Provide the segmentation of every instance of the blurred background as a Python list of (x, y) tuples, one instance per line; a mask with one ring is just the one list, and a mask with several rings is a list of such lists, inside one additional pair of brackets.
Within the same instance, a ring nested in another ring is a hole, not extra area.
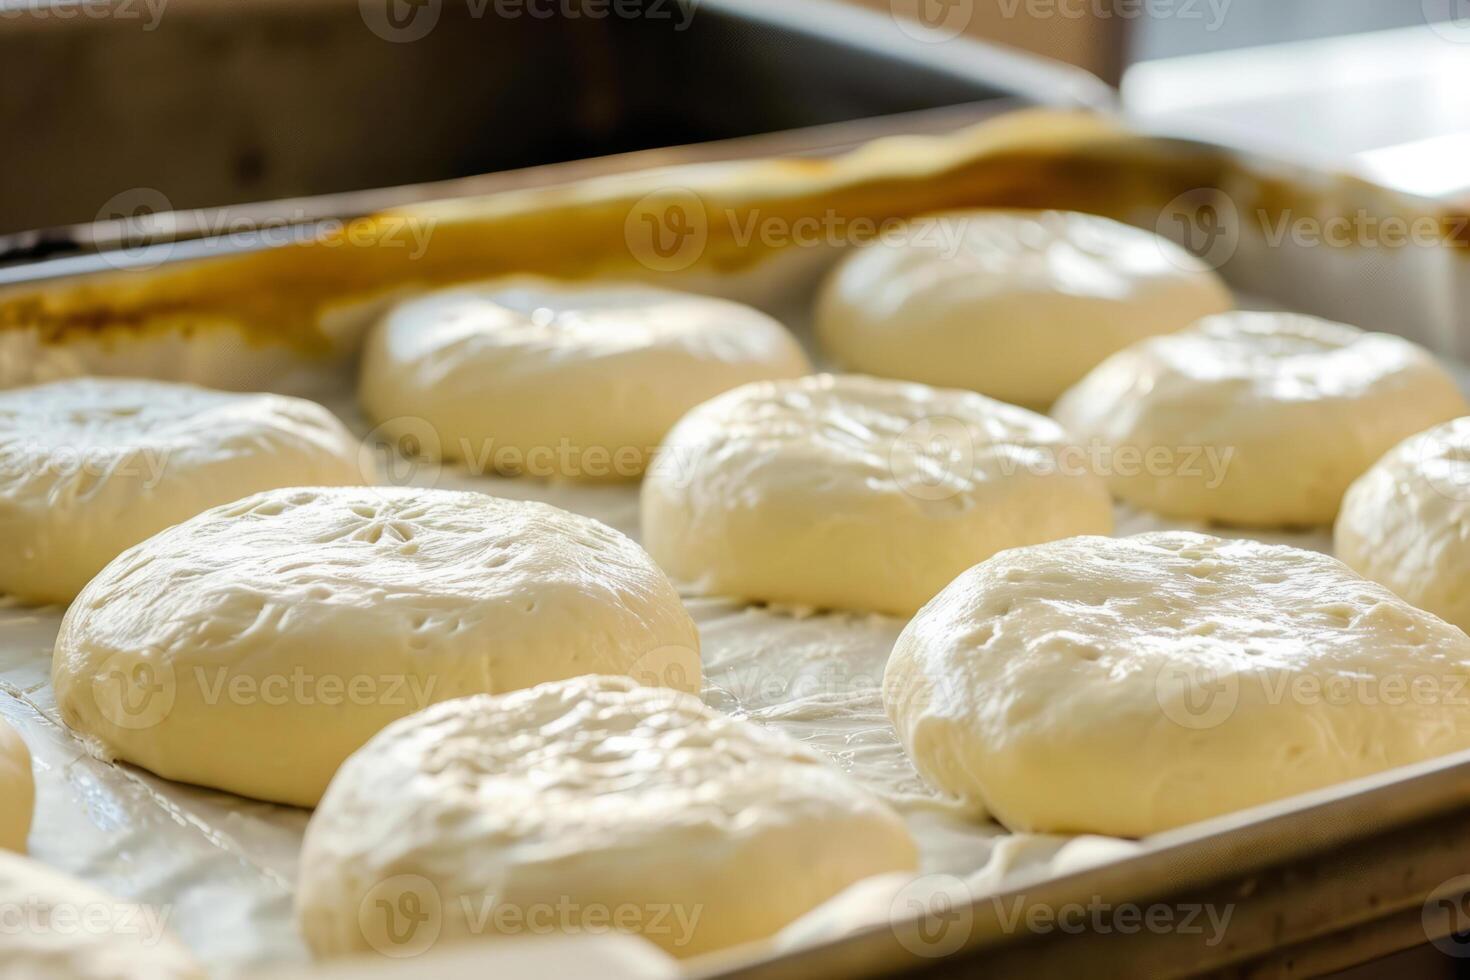
[[(1470, 193), (1470, 97), (1470, 0), (579, 0), (0, 0), (0, 130), (11, 136), (0, 160), (0, 235), (52, 228), (136, 212), (210, 207), (428, 182), (563, 161), (1017, 97), (1024, 101), (1097, 102), (1115, 97), (1140, 124), (1358, 169), (1401, 189), (1445, 198)], [(65, 236), (30, 234), (7, 245), (35, 249)], [(1037, 73), (1037, 65), (1088, 73), (1101, 91), (1061, 72)], [(963, 120), (957, 109), (936, 126)]]

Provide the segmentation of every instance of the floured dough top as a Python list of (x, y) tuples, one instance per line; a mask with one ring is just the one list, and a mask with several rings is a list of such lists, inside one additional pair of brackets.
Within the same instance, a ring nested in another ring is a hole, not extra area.
[(887, 236), (851, 252), (827, 283), (819, 304), (818, 327), (824, 347), (843, 365), (857, 371), (979, 391), (1015, 403), (1044, 407), (1106, 356), (1143, 337), (1182, 328), (1198, 318), (1232, 308), (1230, 292), (1205, 263), (1158, 235), (1094, 215), (1057, 211), (966, 210), (917, 218), (904, 234)]
[(25, 980), (202, 980), (206, 973), (166, 930), (167, 907), (155, 907), (117, 900), (28, 858), (0, 850), (0, 907), (5, 913), (3, 951), (0, 955), (0, 979)]
[(1321, 553), (1182, 532), (1161, 532), (1120, 539), (1081, 537), (1003, 553), (962, 575), (912, 621), (897, 642), (885, 676), (885, 704), (920, 774), (941, 789), (984, 804), (1012, 830), (1141, 836), (1470, 746), (1470, 637)]
[(34, 781), (29, 750), (19, 734), (0, 717), (0, 850), (7, 849), (19, 852), (25, 852), (34, 804)]
[(372, 948), (395, 956), (379, 923), (359, 911), (377, 898), (413, 892), (419, 908), (434, 911), (417, 943), (514, 933), (504, 917), (498, 929), (465, 916), (484, 899), (524, 913), (560, 902), (567, 910), (552, 919), (560, 932), (593, 927), (596, 909), (631, 909), (629, 927), (675, 955), (686, 956), (767, 936), (854, 881), (879, 872), (914, 869), (917, 853), (900, 819), (871, 793), (782, 736), (711, 710), (694, 697), (666, 689), (638, 687), (623, 677), (582, 677), (500, 697), (472, 697), (441, 704), (389, 727), (343, 765), (307, 829), (297, 902), (304, 936), (318, 955)]
[(810, 370), (805, 356), (785, 328), (758, 310), (729, 301), (628, 283), (584, 285), (528, 276), (517, 276), (425, 294), (396, 306), (374, 329), (365, 350), (360, 395), (369, 414), (392, 430), (407, 429), (409, 419), (426, 422), (441, 455), (489, 471), (594, 479), (636, 477), (668, 428), (689, 408), (725, 390), (753, 380), (799, 376)]
[(1053, 414), (1077, 436), (1096, 440), (1111, 451), (1108, 474), (1115, 494), (1164, 515), (1247, 525), (1322, 524), (1333, 520), (1347, 486), (1392, 446), (1410, 434), (1470, 410), (1454, 382), (1428, 351), (1402, 338), (1296, 314), (1234, 313), (1206, 319), (1189, 330), (1144, 341), (1108, 359), (1059, 401)]
[(287, 489), (262, 493), (210, 511), (157, 535), (121, 556), (90, 584), (67, 612), (58, 637), (52, 673), (57, 702), (68, 725), (96, 737), (115, 754), (162, 775), (277, 801), (312, 806), (342, 759), (388, 722), (437, 701), (478, 692), (502, 692), (590, 672), (636, 674), (646, 681), (699, 690), (698, 632), (670, 583), (637, 544), (599, 522), (540, 503), (505, 500), (478, 493), (381, 487)]
[(1407, 439), (1385, 455), (1349, 488), (1335, 527), (1335, 550), (1338, 557), (1363, 575), (1384, 584), (1409, 601), (1440, 616), (1463, 629), (1470, 629), (1470, 418), (1459, 418)]
[(1003, 548), (1080, 533), (1107, 533), (1111, 528), (1110, 498), (1083, 459), (1069, 452), (1067, 434), (1049, 418), (975, 394), (857, 376), (818, 375), (791, 381), (751, 384), (716, 398), (689, 413), (671, 432), (642, 489), (643, 541), (674, 578), (695, 583), (706, 592), (813, 605), (911, 613), (962, 570)]
[(364, 483), (356, 440), (332, 414), (315, 402), (277, 395), (221, 392), (189, 385), (134, 379), (83, 378), (0, 392), (0, 538), (9, 542), (14, 560), (0, 563), (0, 590), (38, 601), (67, 601), (116, 554), (152, 534), (211, 507), (263, 489), (294, 485), (336, 485)]

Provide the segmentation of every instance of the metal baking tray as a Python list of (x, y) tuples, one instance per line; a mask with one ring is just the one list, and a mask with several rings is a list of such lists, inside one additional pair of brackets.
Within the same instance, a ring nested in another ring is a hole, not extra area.
[[(1105, 213), (1190, 240), (1228, 204), (1239, 221), (1220, 268), (1238, 290), (1286, 306), (1405, 334), (1448, 356), (1464, 359), (1470, 333), (1464, 216), (1354, 180), (1196, 143), (1136, 137), (1072, 118), (1042, 118), (1022, 136), (985, 141), (961, 136), (889, 144), (886, 154), (868, 150), (864, 166), (793, 167), (756, 162), (711, 170), (708, 162), (827, 152), (882, 136), (945, 130), (991, 113), (982, 106), (551, 166), (455, 182), (313, 199), (313, 218), (363, 214), (420, 200), (463, 198), (461, 205), (432, 206), (455, 214), (450, 244), (493, 231), (506, 219), (497, 202), (523, 200), (522, 214), (547, 214), (551, 205), (584, 209), (595, 232), (607, 203), (636, 201), (660, 188), (694, 186), (710, 206), (804, 209), (822, 207), (877, 208), (896, 215), (962, 204), (1052, 205)], [(1455, 955), (1463, 949), (1449, 936), (1470, 926), (1462, 911), (1470, 886), (1470, 753), (1463, 753), (1152, 837), (1112, 860), (1065, 875), (1042, 868), (1008, 878), (1000, 889), (966, 904), (883, 922), (806, 948), (700, 964), (701, 976), (769, 978), (824, 976), (864, 977), (928, 972), (962, 976), (1309, 976), (1431, 941)], [(0, 329), (24, 328), (28, 315), (58, 316), (71, 330), (156, 311), (134, 294), (137, 283), (155, 281), (212, 311), (207, 298), (222, 272), (261, 289), (286, 281), (283, 263), (234, 254), (254, 247), (204, 239), (171, 242), (125, 256), (93, 255), (16, 265), (2, 273), (11, 286), (0, 294)], [(1358, 212), (1435, 221), (1446, 231), (1438, 248), (1392, 251), (1264, 243), (1261, 234), (1279, 215), (1329, 217)], [(1179, 909), (1208, 906), (1233, 910), (1225, 940), (1211, 945), (1202, 932), (1017, 927), (1034, 908), (1053, 922), (1058, 911), (1099, 902)], [(780, 194), (730, 190), (740, 180), (778, 177), (807, 182)], [(430, 279), (464, 273), (442, 255)], [(117, 229), (103, 225), (84, 241), (105, 243)], [(338, 251), (321, 268), (337, 271), (352, 260)], [(345, 286), (328, 277), (313, 302)], [(568, 235), (564, 222), (546, 228), (548, 236)], [(1069, 101), (1054, 88), (1045, 102)], [(1185, 243), (1212, 249), (1222, 240)]]
[[(421, 184), (672, 146), (684, 146), (958, 105), (1107, 104), (1112, 91), (1083, 71), (963, 38), (931, 44), (885, 15), (824, 0), (788, 4), (759, 0), (619, 0), (617, 10), (639, 7), (643, 15), (567, 14), (576, 2), (470, 0), (253, 0), (247, 7), (224, 0), (89, 0), (87, 16), (0, 16), (0, 58), (9, 79), (0, 92), (0, 130), (18, 136), (0, 166), (0, 260), (34, 259), (87, 246), (138, 199), (157, 212), (308, 198), (261, 212), (307, 220), (325, 211), (340, 217), (409, 200), (402, 192), (324, 198), (353, 191)], [(177, 216), (175, 235), (199, 235), (204, 213)], [(433, 190), (436, 197), (473, 192), (472, 182)]]

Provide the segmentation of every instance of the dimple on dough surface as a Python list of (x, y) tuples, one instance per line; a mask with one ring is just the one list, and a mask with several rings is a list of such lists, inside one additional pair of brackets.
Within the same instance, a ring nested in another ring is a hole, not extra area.
[(57, 702), (66, 724), (99, 742), (108, 753), (164, 776), (276, 802), (313, 806), (341, 761), (389, 722), (432, 703), (472, 693), (497, 693), (591, 672), (628, 674), (694, 691), (701, 685), (697, 630), (670, 583), (637, 544), (603, 524), (541, 503), (502, 500), (481, 493), (382, 487), (285, 489), (251, 496), (179, 524), (123, 554), (85, 588), (62, 620), (51, 671)]
[(0, 951), (0, 980), (203, 980), (206, 972), (165, 929), (167, 908), (150, 908), (116, 899), (33, 860), (0, 849), (0, 908), (5, 910), (5, 929)]
[(315, 402), (280, 395), (227, 393), (189, 385), (136, 379), (81, 378), (0, 392), (0, 540), (5, 541), (6, 560), (0, 562), (0, 591), (34, 602), (68, 602), (111, 559), (148, 536), (208, 509), (260, 490), (297, 485), (347, 485), (364, 483), (357, 441), (335, 416)]
[[(394, 956), (440, 944), (519, 931), (516, 922), (550, 921), (558, 932), (597, 928), (596, 915), (622, 909), (629, 927), (676, 956), (689, 956), (768, 936), (857, 880), (879, 873), (915, 870), (917, 851), (901, 819), (874, 795), (793, 741), (705, 706), (697, 698), (667, 689), (636, 686), (623, 677), (583, 677), (498, 697), (478, 696), (441, 704), (387, 728), (344, 764), (308, 826), (301, 862), (297, 913), (303, 933), (318, 956), (374, 949)], [(388, 913), (417, 908), (418, 926), (412, 934)], [(511, 910), (525, 919), (476, 915), (486, 907)]]
[(633, 478), (642, 473), (652, 450), (682, 414), (706, 399), (752, 380), (803, 376), (811, 369), (797, 342), (781, 324), (753, 308), (730, 301), (631, 284), (576, 285), (527, 275), (425, 294), (397, 305), (371, 330), (364, 353), (359, 392), (364, 409), (393, 436), (413, 436), (443, 458), (465, 461), (477, 470), (596, 480)]
[(1470, 630), (1470, 418), (1459, 418), (1407, 439), (1384, 456), (1349, 488), (1333, 532), (1336, 556), (1363, 575), (1385, 585), (1411, 603), (1436, 614), (1463, 629)]
[(1261, 527), (1330, 524), (1349, 484), (1404, 437), (1470, 411), (1452, 377), (1429, 352), (1405, 339), (1302, 315), (1281, 313), (1233, 313), (1205, 319), (1186, 331), (1141, 342), (1109, 358), (1059, 400), (1052, 414), (1092, 448), (1116, 496), (1165, 516)]
[(1105, 487), (1070, 450), (1063, 429), (1046, 417), (972, 393), (858, 376), (817, 375), (791, 381), (752, 384), (720, 396), (692, 411), (672, 431), (643, 485), (641, 500), (643, 542), (668, 573), (705, 593), (812, 606), (911, 614), (960, 572), (1003, 548), (1112, 529), (1111, 502)]
[(1183, 328), (1201, 317), (1233, 308), (1232, 297), (1221, 279), (1200, 260), (1158, 235), (1098, 216), (1060, 211), (969, 210), (943, 213), (912, 221), (905, 232), (853, 250), (831, 275), (819, 299), (816, 326), (824, 349), (847, 370), (977, 391), (1008, 402), (1043, 408), (1107, 356), (1142, 338)]
[(1320, 553), (1185, 532), (1159, 532), (1120, 539), (1083, 537), (1003, 553), (960, 576), (904, 629), (886, 668), (883, 699), (905, 749), (924, 778), (942, 790), (982, 804), (1011, 830), (1140, 836), (1470, 747), (1470, 636)]
[(30, 753), (25, 743), (14, 729), (0, 718), (0, 850), (6, 849), (23, 853), (26, 849), (26, 842), (32, 819), (35, 792)]

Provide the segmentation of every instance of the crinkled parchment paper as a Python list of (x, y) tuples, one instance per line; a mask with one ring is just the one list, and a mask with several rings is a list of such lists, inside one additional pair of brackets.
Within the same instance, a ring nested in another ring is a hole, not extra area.
[[(291, 905), (298, 850), (309, 813), (163, 780), (132, 766), (99, 762), (60, 723), (49, 682), (51, 649), (63, 610), (0, 603), (0, 692), (0, 713), (18, 728), (33, 752), (38, 784), (37, 815), (29, 846), (35, 857), (121, 897), (155, 904), (167, 917), (167, 925), (216, 972), (247, 971), (274, 961), (304, 961), (308, 954), (293, 925)], [(818, 750), (838, 767), (881, 793), (903, 812), (921, 846), (923, 872), (957, 876), (975, 896), (1004, 886), (1022, 875), (1057, 873), (1124, 853), (1133, 845), (1096, 838), (1014, 835), (935, 796), (913, 772), (882, 709), (879, 687), (886, 658), (904, 621), (879, 616), (770, 608), (689, 596), (686, 602), (701, 631), (706, 681), (704, 700), (721, 711), (776, 729)], [(419, 467), (409, 482), (541, 500), (600, 519), (637, 538), (637, 486), (595, 486), (478, 476), (453, 467)], [(834, 936), (884, 917), (898, 884), (875, 881), (795, 924), (777, 942), (784, 944)], [(318, 394), (361, 434), (370, 429), (354, 405), (344, 378)], [(1117, 533), (1125, 534), (1164, 526), (1148, 516), (1120, 510)], [(1321, 532), (1271, 538), (1326, 550), (1331, 540)]]

